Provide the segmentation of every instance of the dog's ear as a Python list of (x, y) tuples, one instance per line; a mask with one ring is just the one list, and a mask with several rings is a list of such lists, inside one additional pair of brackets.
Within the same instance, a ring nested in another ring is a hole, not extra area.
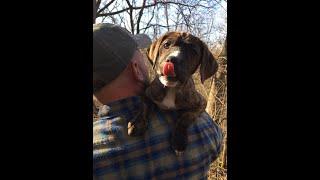
[(149, 62), (153, 65), (153, 69), (156, 63), (156, 61), (158, 57), (160, 46), (162, 42), (165, 38), (168, 35), (166, 34), (164, 35), (152, 43), (147, 50), (147, 55)]
[[(155, 48), (157, 44), (158, 40), (157, 40), (151, 44), (147, 50), (146, 54), (149, 61), (152, 66), (154, 67), (156, 58), (158, 52), (155, 52)], [(154, 54), (155, 53), (157, 54)]]
[(205, 80), (209, 78), (217, 72), (218, 68), (218, 64), (215, 58), (205, 43), (201, 41), (202, 53), (200, 61), (200, 73), (201, 81), (203, 84)]
[(158, 50), (161, 43), (160, 44), (159, 39), (158, 39), (152, 43), (147, 50), (147, 56), (151, 63), (153, 64), (158, 53)]

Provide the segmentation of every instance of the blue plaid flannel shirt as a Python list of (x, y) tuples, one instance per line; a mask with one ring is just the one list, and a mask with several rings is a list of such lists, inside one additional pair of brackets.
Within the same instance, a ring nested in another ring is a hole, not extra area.
[[(221, 130), (215, 122), (211, 119), (207, 113), (203, 113), (188, 129), (188, 145), (186, 150), (182, 156), (176, 156), (169, 142), (172, 129), (172, 123), (177, 119), (177, 113), (172, 111), (166, 111), (156, 108), (151, 114), (149, 126), (147, 131), (144, 137), (131, 137), (127, 135), (127, 124), (138, 112), (142, 101), (138, 96), (132, 97), (113, 102), (104, 106), (99, 112), (99, 119), (93, 123), (93, 173), (94, 179), (195, 179), (207, 179), (208, 172), (210, 165), (218, 156), (222, 148), (222, 134)], [(107, 110), (109, 113), (101, 113)]]

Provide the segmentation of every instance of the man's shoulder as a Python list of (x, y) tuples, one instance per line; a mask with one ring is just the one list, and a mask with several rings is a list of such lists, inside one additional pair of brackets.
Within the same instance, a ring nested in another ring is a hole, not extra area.
[[(176, 119), (178, 118), (180, 113), (182, 113), (178, 110), (164, 110), (160, 108), (157, 106), (156, 105), (150, 113), (152, 116), (152, 117), (161, 118)], [(206, 122), (214, 122), (213, 118), (211, 118), (209, 114), (205, 111), (204, 111), (197, 117), (196, 121), (200, 121), (201, 122), (205, 121)]]

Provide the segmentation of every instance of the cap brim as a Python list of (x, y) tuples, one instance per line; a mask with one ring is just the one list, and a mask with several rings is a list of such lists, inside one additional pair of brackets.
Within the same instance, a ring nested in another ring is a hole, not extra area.
[(137, 44), (139, 49), (141, 49), (148, 48), (151, 44), (152, 42), (149, 36), (145, 34), (137, 34), (133, 36), (133, 37)]

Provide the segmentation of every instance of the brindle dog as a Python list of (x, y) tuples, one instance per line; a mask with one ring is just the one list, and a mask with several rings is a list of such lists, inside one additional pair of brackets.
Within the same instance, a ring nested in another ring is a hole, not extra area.
[[(202, 83), (217, 72), (218, 66), (217, 62), (205, 43), (198, 38), (190, 34), (183, 32), (168, 32), (150, 45), (147, 54), (148, 58), (153, 65), (153, 67), (156, 72), (156, 77), (147, 88), (145, 92), (145, 100), (154, 102), (159, 108), (167, 110), (179, 110), (179, 116), (175, 124), (171, 141), (171, 145), (178, 155), (183, 152), (186, 148), (188, 140), (187, 131), (188, 127), (198, 118), (201, 113), (205, 111), (206, 103), (205, 99), (196, 91), (192, 76), (200, 65), (200, 74)], [(149, 105), (145, 104), (143, 105), (144, 110), (143, 117), (133, 123), (129, 123), (128, 128), (128, 134), (131, 136), (136, 136), (143, 135), (147, 128), (147, 114)]]

